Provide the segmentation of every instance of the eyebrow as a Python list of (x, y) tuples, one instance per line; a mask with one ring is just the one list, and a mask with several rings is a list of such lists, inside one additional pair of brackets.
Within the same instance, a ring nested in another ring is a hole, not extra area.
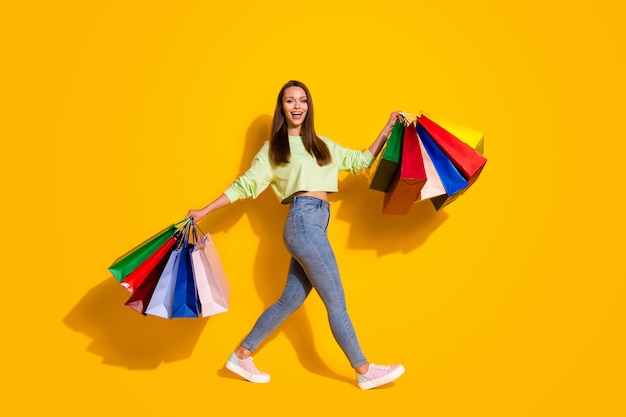
[[(286, 99), (290, 98), (294, 99), (297, 97), (291, 96), (285, 96), (284, 99)], [(298, 97), (300, 99), (307, 99), (307, 96), (305, 95)]]

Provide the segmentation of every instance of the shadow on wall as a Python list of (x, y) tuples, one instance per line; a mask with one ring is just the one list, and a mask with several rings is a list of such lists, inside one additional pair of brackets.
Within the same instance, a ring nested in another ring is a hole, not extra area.
[[(337, 219), (350, 223), (350, 230), (348, 240), (348, 249), (365, 249), (374, 250), (381, 256), (396, 253), (408, 253), (413, 252), (417, 249), (427, 240), (429, 235), (442, 225), (449, 217), (445, 210), (436, 211), (431, 201), (424, 201), (416, 202), (405, 215), (382, 215), (384, 194), (383, 192), (370, 189), (371, 176), (363, 173), (357, 176), (347, 174), (339, 183), (339, 193), (331, 195), (331, 201), (341, 201), (341, 205), (336, 213)], [(374, 173), (375, 162), (370, 174)]]
[(86, 351), (103, 358), (104, 364), (141, 370), (157, 368), (161, 363), (181, 360), (189, 357), (206, 323), (206, 319), (181, 319), (169, 320), (152, 316), (144, 316), (124, 305), (130, 294), (117, 281), (113, 276), (109, 276), (106, 280), (86, 293), (64, 319), (64, 323), (73, 330), (88, 335), (92, 340)]

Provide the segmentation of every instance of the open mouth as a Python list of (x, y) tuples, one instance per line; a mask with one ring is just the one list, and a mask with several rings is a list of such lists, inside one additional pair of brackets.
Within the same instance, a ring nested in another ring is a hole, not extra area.
[(303, 113), (301, 112), (292, 112), (291, 115), (294, 119), (297, 119), (302, 117)]

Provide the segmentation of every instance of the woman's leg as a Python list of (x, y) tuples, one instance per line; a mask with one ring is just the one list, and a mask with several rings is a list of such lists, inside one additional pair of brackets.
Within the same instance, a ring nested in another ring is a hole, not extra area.
[(248, 336), (227, 362), (227, 368), (252, 382), (269, 382), (269, 374), (258, 371), (252, 362), (250, 355), (267, 336), (303, 303), (314, 286), (326, 306), (332, 333), (353, 367), (357, 372), (357, 381), (360, 388), (371, 389), (393, 381), (404, 373), (404, 367), (400, 365), (382, 366), (368, 363), (361, 350), (346, 308), (345, 298), (334, 254), (326, 236), (329, 218), (329, 204), (321, 200), (304, 196), (295, 198), (286, 223), (284, 237), (286, 245), (292, 256), (287, 283), (280, 299), (263, 313)]
[(335, 257), (327, 237), (327, 231), (330, 214), (328, 203), (311, 197), (295, 197), (286, 225), (284, 237), (287, 248), (302, 267), (309, 281), (319, 294), (327, 310), (329, 322), (333, 336), (354, 368), (361, 368), (368, 363), (358, 342), (351, 320), (347, 312), (345, 297)]
[(310, 292), (312, 287), (300, 265), (292, 258), (290, 264), (287, 281), (281, 297), (261, 314), (251, 331), (242, 342), (240, 347), (235, 352), (240, 359), (246, 359), (286, 318), (300, 307)]
[(264, 383), (269, 382), (270, 378), (269, 374), (259, 371), (254, 364), (251, 355), (264, 340), (293, 312), (302, 304), (310, 292), (312, 287), (299, 264), (292, 257), (290, 265), (287, 282), (280, 299), (263, 312), (256, 322), (253, 328), (241, 344), (231, 355), (225, 367), (251, 382)]

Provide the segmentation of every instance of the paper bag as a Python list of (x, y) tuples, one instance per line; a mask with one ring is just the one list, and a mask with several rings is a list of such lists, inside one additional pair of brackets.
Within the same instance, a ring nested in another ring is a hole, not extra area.
[(133, 293), (150, 274), (153, 270), (157, 269), (156, 274), (160, 274), (165, 264), (162, 260), (166, 259), (173, 249), (177, 239), (175, 236), (171, 237), (142, 263), (138, 266), (127, 276), (119, 283), (130, 292)]
[(129, 251), (116, 260), (108, 269), (118, 281), (121, 281), (160, 247), (171, 237), (174, 235), (177, 229), (175, 225), (171, 225), (161, 231)]
[(400, 167), (396, 173), (391, 184), (385, 193), (383, 205), (383, 214), (401, 215), (408, 213), (411, 207), (419, 197), (420, 192), (427, 180), (424, 164), (415, 125), (411, 123), (404, 127), (403, 143), (401, 151)]
[(422, 125), (439, 147), (448, 157), (457, 168), (468, 181), (470, 185), (474, 183), (480, 174), (487, 161), (486, 158), (473, 148), (456, 137), (439, 125), (429, 119), (426, 115), (422, 114), (419, 118), (419, 124)]
[(381, 191), (386, 191), (391, 183), (399, 167), (404, 131), (404, 124), (396, 120), (391, 133), (387, 141), (383, 150), (370, 185), (370, 189)]
[(434, 166), (445, 189), (445, 194), (430, 199), (437, 211), (457, 198), (461, 191), (467, 187), (469, 183), (433, 139), (420, 123), (417, 124), (417, 133)]
[(178, 264), (179, 256), (181, 251), (177, 248), (170, 254), (167, 262), (161, 274), (155, 287), (147, 307), (144, 313), (165, 318), (171, 318), (172, 312), (172, 304), (176, 279), (176, 272), (178, 268)]
[(229, 307), (230, 291), (230, 285), (215, 246), (209, 234), (200, 237), (192, 253), (192, 264), (200, 305), (201, 315), (205, 317), (228, 311)]
[(421, 152), (427, 179), (418, 197), (418, 201), (426, 200), (446, 194), (445, 188), (438, 172), (437, 171), (433, 162), (425, 148), (420, 138), (418, 137), (420, 144), (420, 150)]
[(429, 119), (437, 124), (449, 132), (457, 138), (470, 146), (482, 155), (484, 155), (484, 135), (480, 132), (443, 117), (433, 115), (429, 113), (421, 112), (424, 115)]
[(173, 297), (171, 318), (184, 318), (199, 317), (199, 312), (198, 298), (191, 261), (191, 255), (194, 245), (188, 244), (181, 250), (177, 264), (178, 266), (176, 273), (174, 293)]
[(125, 304), (128, 307), (146, 316), (146, 310), (155, 288), (163, 271), (169, 257), (164, 257), (161, 261), (162, 264), (151, 270), (147, 276), (133, 292)]

